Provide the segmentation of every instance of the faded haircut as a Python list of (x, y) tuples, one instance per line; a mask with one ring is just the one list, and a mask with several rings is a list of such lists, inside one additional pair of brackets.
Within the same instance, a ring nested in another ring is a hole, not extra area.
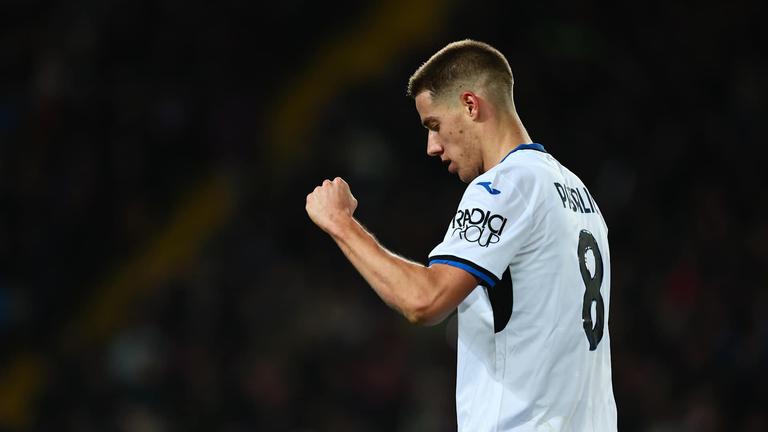
[(407, 90), (407, 96), (414, 98), (424, 91), (429, 91), (433, 99), (443, 99), (461, 89), (473, 90), (480, 86), (497, 102), (512, 102), (512, 87), (514, 82), (511, 69), (505, 57), (498, 50), (487, 44), (482, 42), (467, 39), (449, 44), (437, 52), (427, 61), (419, 67), (409, 80)]

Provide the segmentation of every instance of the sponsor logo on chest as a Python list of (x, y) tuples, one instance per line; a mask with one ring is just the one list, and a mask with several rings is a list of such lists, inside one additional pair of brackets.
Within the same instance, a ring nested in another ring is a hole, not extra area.
[(494, 214), (489, 210), (478, 208), (471, 209), (459, 209), (451, 223), (452, 232), (451, 237), (458, 235), (462, 239), (472, 243), (476, 243), (482, 247), (487, 247), (492, 244), (498, 243), (508, 219), (498, 214)]

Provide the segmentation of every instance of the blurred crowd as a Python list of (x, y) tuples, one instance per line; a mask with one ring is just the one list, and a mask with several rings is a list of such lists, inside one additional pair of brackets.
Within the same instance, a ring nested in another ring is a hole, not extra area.
[[(409, 74), (445, 43), (467, 37), (488, 41), (507, 55), (515, 74), (517, 108), (531, 136), (584, 180), (601, 207), (610, 230), (612, 279), (610, 314), (614, 389), (622, 432), (768, 430), (768, 215), (766, 160), (760, 150), (766, 131), (768, 89), (764, 3), (746, 0), (694, 7), (665, 3), (519, 5), (508, 2), (415, 2), (442, 9), (425, 35), (391, 56), (386, 66), (324, 92), (312, 112), (288, 117), (287, 129), (304, 131), (294, 143), (279, 140), (279, 108), (305, 76), (315, 91), (327, 82), (312, 83), (315, 62), (366, 31), (364, 18), (387, 7), (346, 1), (332, 6), (299, 1), (271, 5), (231, 1), (215, 6), (175, 1), (6, 2), (0, 8), (0, 192), (0, 368), (0, 382), (31, 383), (24, 392), (0, 385), (0, 430), (147, 431), (455, 431), (455, 317), (435, 327), (413, 327), (382, 303), (326, 236), (313, 227), (304, 212), (304, 197), (325, 178), (346, 177), (360, 203), (357, 216), (385, 246), (421, 263), (441, 239), (464, 186), (425, 154), (426, 136), (404, 88)], [(115, 284), (126, 262), (153, 251), (154, 240), (185, 217), (179, 203), (196, 195), (209, 177), (224, 176), (234, 207), (203, 241), (185, 246), (187, 255), (156, 277)], [(122, 286), (120, 309), (93, 307), (104, 287)], [(67, 331), (77, 322), (92, 323), (102, 335), (77, 344)]]

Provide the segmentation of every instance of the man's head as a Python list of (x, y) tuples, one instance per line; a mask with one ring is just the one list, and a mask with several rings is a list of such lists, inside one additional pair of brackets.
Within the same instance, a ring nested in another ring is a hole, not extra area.
[(501, 113), (511, 113), (515, 111), (512, 96), (513, 76), (508, 62), (499, 51), (487, 44), (471, 40), (464, 40), (449, 44), (435, 54), (412, 75), (408, 84), (407, 95), (414, 98), (423, 124), (429, 130), (427, 152), (431, 156), (439, 156), (445, 163), (449, 163), (449, 171), (458, 173), (462, 181), (469, 182), (486, 170), (482, 154), (487, 120)]

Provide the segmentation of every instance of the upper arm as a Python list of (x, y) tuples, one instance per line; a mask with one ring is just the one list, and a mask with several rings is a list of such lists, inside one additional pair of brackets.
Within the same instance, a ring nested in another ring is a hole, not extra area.
[(468, 272), (476, 277), (479, 284), (491, 288), (495, 286), (515, 256), (527, 242), (533, 230), (533, 224), (536, 220), (536, 202), (541, 194), (533, 191), (539, 187), (534, 176), (523, 168), (513, 174), (505, 172), (494, 177), (487, 177), (496, 189), (494, 193), (489, 193), (484, 187), (480, 187), (483, 183), (473, 182), (467, 189), (457, 210), (450, 222), (443, 241), (433, 249), (429, 256), (429, 263), (434, 264), (448, 264)]
[(476, 277), (467, 271), (447, 264), (434, 264), (427, 268), (432, 291), (432, 295), (429, 302), (425, 303), (423, 308), (415, 321), (427, 324), (437, 324), (447, 317), (478, 285)]
[[(430, 305), (424, 322), (438, 322), (450, 313), (478, 284), (494, 290), (515, 255), (526, 242), (532, 231), (532, 223), (535, 219), (534, 214), (537, 179), (531, 170), (521, 167), (513, 171), (507, 171), (483, 178), (484, 182), (473, 181), (467, 188), (455, 215), (451, 219), (443, 241), (433, 249), (429, 256), (430, 286), (434, 287), (434, 296), (424, 303)], [(486, 181), (493, 186), (494, 192), (483, 186)]]

